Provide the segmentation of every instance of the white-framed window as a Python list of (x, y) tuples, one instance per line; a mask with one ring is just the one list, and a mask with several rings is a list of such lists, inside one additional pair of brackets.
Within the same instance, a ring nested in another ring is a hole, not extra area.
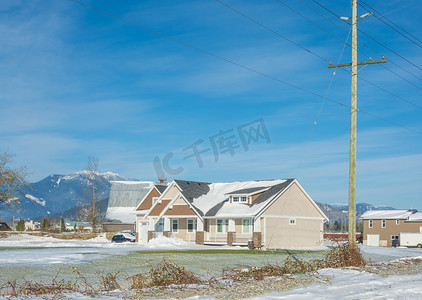
[(289, 225), (296, 225), (296, 218), (289, 218)]
[(246, 203), (247, 201), (247, 197), (245, 196), (241, 196), (240, 198), (240, 202)]
[(399, 236), (397, 235), (391, 235), (391, 240), (398, 240), (399, 238)]
[(179, 225), (178, 219), (172, 219), (172, 232), (178, 232), (178, 226), (179, 228), (178, 224)]
[(233, 196), (232, 199), (233, 202), (239, 202), (239, 197), (237, 196)]
[(228, 219), (224, 220), (220, 219), (217, 219), (217, 232), (219, 233), (223, 233), (223, 232), (227, 233), (228, 231), (228, 225), (229, 221)]
[(368, 225), (369, 228), (373, 228), (373, 220), (369, 220)]
[(196, 229), (196, 220), (192, 219), (188, 219), (187, 222), (187, 228), (188, 232), (194, 232)]
[(159, 197), (152, 197), (152, 204), (154, 204), (158, 201)]
[(251, 232), (250, 220), (248, 219), (243, 219), (242, 222), (242, 233), (247, 233)]
[(400, 224), (400, 220), (398, 218), (396, 221), (396, 225), (399, 225)]
[(386, 228), (386, 220), (382, 220), (381, 222), (381, 226), (382, 228)]

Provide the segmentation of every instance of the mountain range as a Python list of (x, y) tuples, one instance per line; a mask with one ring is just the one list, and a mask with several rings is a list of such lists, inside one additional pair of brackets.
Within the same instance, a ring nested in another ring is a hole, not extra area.
[[(0, 207), (0, 217), (6, 220), (22, 218), (25, 219), (40, 219), (44, 216), (48, 216), (59, 218), (62, 216), (67, 219), (75, 219), (79, 211), (86, 210), (91, 203), (91, 200), (88, 182), (88, 171), (82, 171), (66, 175), (61, 175), (55, 174), (48, 176), (42, 180), (32, 184), (20, 198), (20, 205), (16, 207), (10, 207), (4, 206)], [(97, 173), (96, 184), (97, 206), (99, 215), (104, 215), (107, 208), (109, 193), (111, 185), (110, 181), (117, 181), (132, 180), (115, 173), (109, 172)], [(326, 204), (316, 203), (332, 222), (338, 221), (343, 223), (347, 222), (348, 214), (348, 204)], [(377, 207), (367, 203), (358, 203), (356, 206), (358, 219), (365, 212), (369, 210), (393, 209), (395, 208), (385, 206)]]
[[(82, 171), (66, 175), (55, 174), (48, 176), (40, 181), (31, 184), (31, 187), (26, 189), (25, 194), (19, 197), (20, 205), (11, 207), (5, 206), (0, 207), (0, 215), (4, 220), (8, 220), (12, 218), (35, 219), (41, 218), (44, 216), (56, 216), (65, 211), (71, 210), (77, 207), (84, 207), (92, 202), (91, 193), (88, 183), (88, 171)], [(111, 185), (110, 181), (130, 180), (127, 178), (111, 172), (104, 173), (98, 173), (95, 181), (97, 202), (108, 202), (109, 193)]]

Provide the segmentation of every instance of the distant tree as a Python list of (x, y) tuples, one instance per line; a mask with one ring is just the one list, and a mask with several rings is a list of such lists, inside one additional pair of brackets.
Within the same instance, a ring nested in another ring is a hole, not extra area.
[(96, 232), (96, 180), (98, 176), (98, 159), (90, 157), (88, 157), (88, 161), (86, 171), (87, 169), (88, 187), (90, 191), (89, 194), (90, 201), (92, 204), (92, 232)]
[(9, 166), (12, 161), (13, 155), (6, 152), (1, 152), (0, 155), (0, 205), (5, 204), (11, 206), (19, 204), (19, 196), (25, 194), (26, 187), (30, 187), (30, 184), (26, 180), (27, 175), (28, 177), (27, 167), (16, 168), (12, 168)]
[(16, 229), (16, 231), (24, 231), (25, 229), (25, 223), (23, 219), (20, 219), (17, 224)]
[(61, 232), (65, 232), (66, 231), (66, 227), (65, 222), (63, 217), (61, 217), (60, 222), (60, 230)]
[(336, 220), (333, 225), (333, 230), (336, 232), (340, 231), (340, 223)]
[(41, 231), (48, 231), (50, 227), (49, 221), (47, 217), (44, 217), (41, 223)]

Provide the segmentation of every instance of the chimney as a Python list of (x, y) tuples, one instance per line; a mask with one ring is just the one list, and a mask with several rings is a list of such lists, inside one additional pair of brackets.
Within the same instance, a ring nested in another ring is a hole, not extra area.
[(166, 178), (162, 177), (157, 179), (160, 181), (158, 182), (160, 183), (164, 183), (166, 180)]

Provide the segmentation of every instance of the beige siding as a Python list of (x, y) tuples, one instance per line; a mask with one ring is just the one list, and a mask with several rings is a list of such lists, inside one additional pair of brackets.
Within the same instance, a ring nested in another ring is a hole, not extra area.
[(174, 185), (172, 185), (169, 189), (164, 192), (162, 196), (164, 200), (165, 199), (172, 199), (179, 193), (179, 189)]
[(407, 222), (404, 220), (399, 220), (399, 224), (396, 224), (396, 220), (386, 220), (386, 227), (382, 229), (382, 220), (378, 219), (373, 220), (373, 227), (369, 229), (369, 220), (363, 220), (363, 242), (366, 246), (367, 242), (367, 234), (375, 234), (379, 235), (380, 242), (380, 246), (389, 247), (393, 246), (392, 245), (391, 235), (398, 235), (402, 232), (420, 232), (420, 227), (422, 226), (422, 222)]
[(264, 212), (262, 216), (290, 216), (294, 217), (298, 216), (303, 217), (309, 217), (324, 218), (317, 209), (308, 198), (301, 190), (296, 183), (293, 183), (291, 187), (286, 191)]
[(289, 225), (289, 218), (274, 218), (268, 217), (265, 221), (266, 226), (265, 231), (265, 248), (292, 248), (297, 247), (318, 246), (322, 244), (322, 224), (323, 220), (311, 219), (304, 219), (296, 218), (296, 225)]

